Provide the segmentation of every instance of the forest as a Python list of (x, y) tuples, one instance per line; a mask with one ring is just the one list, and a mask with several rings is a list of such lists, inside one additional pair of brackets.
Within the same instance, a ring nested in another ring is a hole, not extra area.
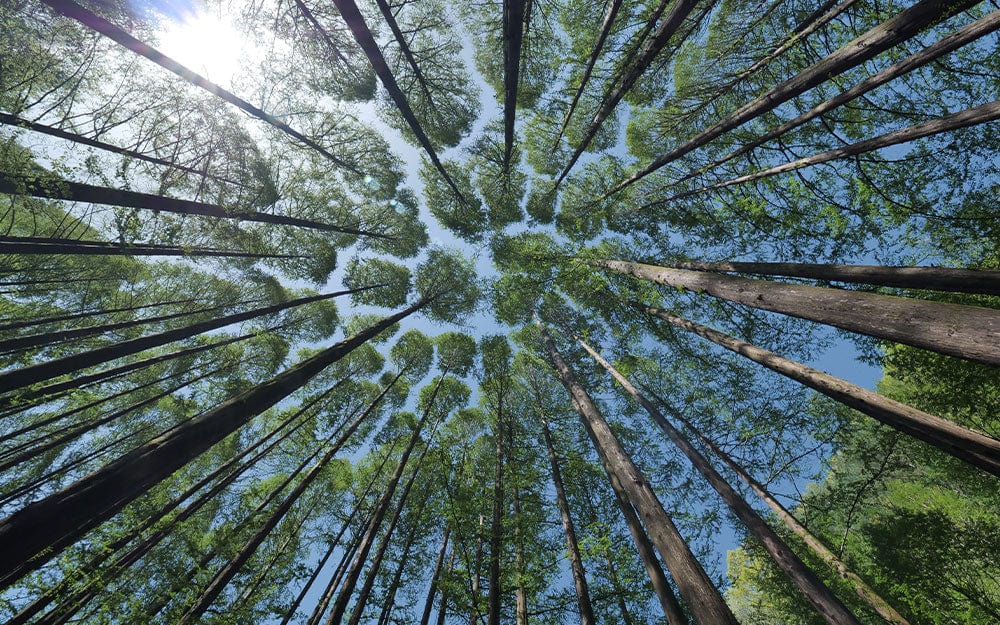
[(0, 8), (0, 619), (9, 624), (406, 625), (996, 625), (1000, 618), (1000, 4), (993, 0), (2, 0)]

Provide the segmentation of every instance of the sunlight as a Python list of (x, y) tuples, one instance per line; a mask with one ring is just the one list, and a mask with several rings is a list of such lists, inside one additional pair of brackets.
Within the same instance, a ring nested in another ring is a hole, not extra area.
[(179, 16), (175, 19), (164, 19), (157, 49), (211, 81), (224, 85), (228, 84), (234, 76), (253, 54), (255, 46), (244, 37), (229, 20), (200, 8), (194, 12)]

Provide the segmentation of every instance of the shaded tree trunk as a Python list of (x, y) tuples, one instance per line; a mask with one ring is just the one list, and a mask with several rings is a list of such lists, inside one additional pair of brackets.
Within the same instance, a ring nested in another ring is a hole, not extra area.
[(649, 414), (675, 445), (722, 498), (730, 510), (747, 528), (752, 536), (762, 545), (785, 576), (794, 584), (826, 622), (832, 625), (860, 625), (859, 621), (823, 583), (818, 577), (765, 522), (715, 469), (667, 420), (657, 407), (643, 395), (605, 359), (586, 343), (577, 337), (576, 342), (587, 351)]
[(124, 312), (130, 312), (169, 305), (194, 303), (196, 299), (189, 299), (172, 300), (158, 303), (115, 308), (103, 310), (94, 310), (32, 319), (10, 323), (0, 326), (0, 332), (6, 332), (34, 326), (99, 316)]
[(858, 66), (900, 43), (908, 40), (930, 26), (977, 4), (977, 0), (921, 0), (919, 2), (853, 40), (796, 75), (776, 86), (766, 93), (667, 153), (659, 157), (637, 173), (616, 185), (606, 196), (610, 196), (636, 181), (715, 139), (729, 131), (774, 109), (793, 98), (832, 78)]
[(693, 435), (701, 441), (739, 476), (768, 506), (789, 530), (801, 538), (814, 554), (831, 567), (843, 579), (851, 584), (856, 594), (887, 622), (893, 625), (909, 625), (907, 620), (861, 578), (856, 574), (819, 539), (811, 533), (760, 484), (749, 475), (747, 471), (690, 423), (686, 418), (675, 412), (677, 417)]
[(538, 417), (541, 423), (544, 442), (548, 454), (551, 472), (571, 566), (575, 589), (578, 608), (580, 613), (581, 625), (595, 625), (596, 623), (591, 604), (589, 589), (574, 527), (562, 479), (547, 420), (541, 413), (540, 408), (536, 408), (538, 412)]
[(827, 281), (867, 284), (889, 287), (969, 293), (991, 295), (1000, 295), (1000, 271), (944, 267), (921, 267), (796, 263), (746, 262), (683, 262), (679, 263), (663, 263), (663, 267), (703, 271), (729, 272), (805, 278)]
[(233, 314), (140, 338), (124, 341), (118, 344), (64, 357), (54, 360), (0, 373), (0, 387), (9, 391), (25, 387), (75, 371), (107, 362), (179, 340), (192, 337), (206, 332), (244, 321), (280, 312), (299, 306), (369, 289), (373, 287), (364, 287), (360, 289), (333, 292), (329, 294), (299, 298), (282, 303), (245, 312)]
[(0, 253), (26, 255), (99, 255), (217, 257), (266, 259), (304, 259), (307, 255), (263, 253), (207, 248), (146, 243), (122, 243), (105, 241), (31, 237), (0, 236)]
[(290, 127), (286, 123), (208, 80), (132, 36), (124, 30), (98, 15), (70, 0), (41, 0), (48, 6), (61, 15), (71, 18), (113, 40), (133, 52), (148, 59), (190, 83), (207, 91), (258, 119), (267, 123), (314, 150), (335, 164), (359, 176), (363, 175), (362, 171), (334, 155), (316, 142)]
[(38, 198), (77, 201), (97, 204), (192, 215), (242, 220), (277, 225), (283, 225), (381, 239), (390, 239), (394, 237), (376, 232), (318, 222), (311, 220), (260, 212), (241, 212), (231, 211), (223, 206), (196, 201), (167, 197), (159, 195), (92, 185), (54, 178), (42, 178), (15, 173), (0, 172), (0, 193), (24, 195)]
[(525, 22), (525, 0), (503, 0), (502, 18), (504, 74), (504, 143), (503, 166), (504, 171), (509, 171), (514, 141), (516, 109), (522, 46)]
[(983, 434), (883, 396), (869, 390), (745, 342), (700, 324), (672, 315), (662, 310), (633, 303), (635, 307), (734, 352), (805, 385), (900, 431), (934, 446), (962, 460), (1000, 476), (1000, 441)]
[(552, 338), (536, 316), (535, 320), (548, 355), (571, 399), (598, 453), (603, 466), (613, 484), (617, 481), (649, 530), (650, 537), (670, 571), (695, 620), (703, 624), (739, 625), (719, 592), (695, 558), (692, 552), (663, 508), (648, 482), (619, 443), (605, 420), (578, 380), (575, 374), (559, 353)]
[(420, 621), (420, 625), (428, 625), (434, 600), (440, 581), (442, 570), (446, 556), (448, 543), (450, 532), (450, 528), (446, 525), (443, 531), (441, 545), (439, 549), (434, 569), (432, 574), (431, 581), (425, 601)]
[(5, 562), (0, 563), (0, 586), (6, 587), (51, 559), (90, 530), (117, 513), (130, 502), (261, 413), (306, 384), (317, 374), (393, 324), (426, 306), (431, 300), (421, 301), (334, 345), (215, 408), (205, 412), (88, 476), (41, 500), (31, 504), (0, 522), (0, 551), (6, 554)]
[(842, 329), (992, 365), (1000, 365), (1000, 310), (837, 289), (748, 279), (713, 273), (663, 268), (652, 265), (614, 260), (585, 260), (588, 264), (656, 283), (709, 295), (755, 308), (780, 313), (837, 327)]
[(623, 625), (632, 625), (632, 619), (627, 606), (624, 589), (621, 585), (617, 572), (611, 557), (610, 549), (605, 549), (606, 562), (609, 576), (617, 601), (621, 615)]
[(515, 483), (513, 490), (514, 531), (515, 553), (515, 574), (517, 578), (515, 593), (515, 625), (527, 625), (528, 621), (527, 614), (527, 596), (524, 581), (525, 572), (524, 561), (524, 548), (521, 524), (521, 513), (519, 491)]

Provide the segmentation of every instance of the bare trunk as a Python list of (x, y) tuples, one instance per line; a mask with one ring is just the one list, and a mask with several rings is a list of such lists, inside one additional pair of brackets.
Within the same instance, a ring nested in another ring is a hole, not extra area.
[(371, 327), (324, 350), (273, 378), (200, 415), (62, 490), (30, 505), (0, 522), (0, 551), (6, 554), (0, 568), (0, 585), (6, 587), (51, 559), (90, 530), (117, 513), (130, 502), (242, 426), (254, 417), (300, 388), (317, 374), (393, 324), (427, 305), (430, 300), (423, 300), (385, 319)]
[(875, 285), (889, 287), (969, 293), (991, 295), (1000, 295), (1000, 271), (943, 267), (917, 267), (799, 263), (730, 262), (681, 262), (661, 265), (668, 268), (704, 271), (729, 272), (805, 278), (828, 281)]
[(622, 587), (615, 567), (612, 559), (610, 550), (605, 549), (606, 562), (609, 576), (621, 614), (622, 622), (625, 625), (632, 625), (632, 619), (627, 606), (624, 589)]
[(945, 37), (931, 45), (862, 80), (861, 82), (788, 121), (750, 141), (742, 143), (739, 148), (684, 176), (680, 181), (686, 180), (710, 170), (733, 159), (748, 153), (757, 147), (853, 100), (892, 80), (908, 73), (938, 59), (942, 56), (995, 31), (1000, 25), (1000, 10), (994, 12)]
[(544, 441), (547, 451), (565, 538), (575, 587), (577, 603), (580, 613), (581, 625), (595, 625), (596, 621), (592, 609), (588, 585), (575, 531), (561, 475), (548, 424), (539, 410), (538, 416), (541, 422)]
[(693, 333), (805, 385), (898, 430), (932, 445), (964, 461), (979, 467), (996, 475), (1000, 475), (1000, 441), (975, 431), (880, 395), (872, 391), (783, 357), (710, 328), (670, 314), (655, 308), (634, 304), (639, 309), (656, 316), (678, 327)]
[(98, 15), (70, 0), (42, 0), (46, 5), (64, 16), (71, 18), (113, 40), (133, 52), (150, 60), (192, 84), (205, 90), (235, 106), (254, 117), (271, 125), (305, 145), (316, 151), (335, 164), (359, 176), (364, 174), (357, 168), (334, 155), (314, 141), (289, 126), (277, 118), (208, 80), (132, 36), (124, 30)]
[(663, 268), (652, 265), (614, 260), (603, 261), (587, 260), (588, 264), (656, 283), (709, 295), (755, 308), (776, 312), (833, 326), (846, 330), (992, 365), (1000, 365), (1000, 310), (845, 290), (748, 279), (712, 273)]
[(870, 30), (791, 78), (774, 87), (770, 91), (742, 107), (728, 117), (710, 127), (666, 154), (656, 159), (649, 165), (614, 187), (607, 195), (611, 195), (671, 162), (708, 143), (729, 131), (770, 111), (793, 98), (832, 78), (858, 66), (900, 43), (908, 40), (930, 26), (977, 4), (979, 0), (923, 0)]
[(432, 573), (431, 583), (426, 597), (422, 614), (420, 621), (420, 625), (428, 625), (433, 604), (434, 599), (439, 585), (441, 573), (446, 555), (450, 531), (449, 527), (445, 526), (433, 574)]
[(598, 453), (603, 466), (613, 484), (617, 482), (625, 492), (649, 531), (652, 540), (671, 573), (694, 618), (701, 624), (739, 625), (719, 592), (702, 568), (662, 506), (644, 475), (640, 472), (617, 440), (610, 428), (568, 364), (561, 357), (550, 335), (536, 317), (536, 324), (540, 330), (549, 357), (569, 395)]
[(615, 81), (604, 95), (596, 113), (584, 133), (579, 145), (574, 152), (565, 168), (556, 181), (557, 188), (580, 157), (586, 150), (604, 122), (609, 117), (626, 94), (649, 67), (671, 39), (677, 30), (698, 4), (698, 0), (676, 0), (655, 30), (637, 53), (635, 59)]
[(750, 533), (765, 549), (782, 572), (800, 591), (829, 625), (861, 625), (857, 619), (770, 527), (764, 521), (698, 451), (667, 420), (657, 407), (644, 396), (606, 360), (585, 342), (577, 338), (577, 343), (608, 371), (627, 393), (640, 403), (652, 418), (722, 498), (730, 510), (746, 526)]
[(517, 580), (515, 595), (515, 625), (527, 625), (528, 621), (527, 612), (527, 597), (524, 582), (524, 547), (521, 526), (521, 513), (519, 493), (516, 484), (513, 489), (513, 499), (515, 554), (515, 573)]
[[(0, 332), (7, 332), (23, 328), (78, 319), (83, 319), (124, 312), (130, 312), (169, 305), (194, 303), (195, 299), (180, 299), (151, 304), (115, 308), (103, 310), (94, 310), (37, 318), (10, 323), (0, 326)], [(67, 282), (77, 282), (75, 279)], [(64, 281), (53, 281), (59, 283)], [(90, 280), (80, 280), (86, 282)]]
[(37, 198), (66, 200), (181, 214), (233, 219), (277, 225), (283, 225), (387, 240), (392, 237), (380, 233), (324, 223), (282, 215), (259, 212), (236, 212), (219, 205), (152, 194), (92, 185), (54, 178), (44, 179), (13, 173), (0, 172), (0, 193), (26, 195)]
[(117, 242), (36, 237), (24, 237), (0, 236), (0, 253), (24, 255), (103, 255), (217, 257), (266, 259), (303, 259), (305, 255), (263, 253), (196, 247), (143, 243), (134, 243), (124, 244)]
[(505, 171), (509, 170), (514, 141), (517, 97), (521, 59), (521, 53), (525, 22), (525, 0), (503, 0), (502, 16), (504, 75), (504, 145), (503, 166)]
[(791, 531), (801, 538), (814, 554), (830, 566), (842, 578), (852, 585), (856, 594), (887, 622), (893, 625), (909, 625), (907, 620), (841, 560), (815, 536), (811, 533), (758, 482), (751, 477), (746, 471), (709, 439), (698, 430), (686, 419), (678, 414), (677, 418), (700, 440), (707, 446), (741, 478), (768, 506), (785, 525)]
[(118, 344), (64, 357), (54, 360), (0, 373), (0, 388), (10, 391), (32, 385), (69, 373), (144, 351), (159, 346), (252, 319), (277, 313), (299, 306), (332, 298), (358, 291), (348, 290), (321, 295), (299, 298), (283, 303), (204, 321), (182, 328), (170, 330), (144, 337), (124, 341)]

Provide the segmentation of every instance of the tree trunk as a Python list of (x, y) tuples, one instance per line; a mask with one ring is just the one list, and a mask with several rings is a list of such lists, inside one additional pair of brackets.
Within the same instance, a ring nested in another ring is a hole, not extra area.
[(333, 0), (334, 4), (349, 27), (356, 41), (368, 58), (373, 68), (421, 146), (427, 154), (432, 163), (455, 194), (463, 204), (469, 204), (440, 161), (437, 154), (411, 108), (405, 95), (400, 88), (383, 56), (380, 48), (364, 19), (354, 0)]
[(293, 129), (284, 122), (181, 65), (174, 60), (135, 38), (124, 30), (98, 15), (70, 0), (41, 0), (48, 6), (61, 15), (71, 18), (113, 40), (131, 51), (152, 61), (188, 82), (209, 92), (256, 118), (269, 124), (319, 153), (335, 164), (359, 176), (363, 176), (364, 172), (337, 157), (311, 139)]
[(488, 625), (500, 625), (501, 613), (501, 560), (503, 540), (504, 492), (504, 465), (505, 459), (502, 396), (502, 392), (499, 397), (496, 419), (497, 423), (494, 435), (496, 439), (495, 458), (496, 465), (494, 479), (490, 541), (490, 567), (488, 601)]
[(613, 484), (617, 481), (649, 530), (650, 535), (696, 621), (703, 624), (739, 625), (716, 587), (705, 573), (657, 498), (648, 481), (635, 465), (617, 440), (610, 428), (568, 364), (561, 357), (552, 338), (536, 316), (535, 322), (539, 329), (548, 355), (570, 397), (598, 453), (603, 466)]
[(726, 133), (774, 109), (793, 98), (826, 81), (860, 65), (902, 42), (907, 41), (930, 26), (977, 4), (979, 0), (922, 0), (914, 5), (875, 27), (769, 91), (661, 157), (657, 158), (645, 168), (615, 186), (605, 197), (612, 195), (638, 180)]
[(870, 293), (741, 278), (713, 273), (671, 269), (619, 260), (585, 260), (588, 264), (656, 283), (709, 295), (755, 308), (780, 313), (837, 327), (842, 329), (992, 365), (1000, 365), (1000, 310), (964, 305), (927, 301)]
[(624, 589), (622, 587), (616, 569), (612, 560), (610, 549), (605, 549), (606, 562), (610, 581), (614, 590), (621, 615), (623, 625), (632, 625), (632, 619), (627, 606)]
[(234, 219), (278, 225), (283, 225), (381, 239), (390, 239), (394, 237), (375, 232), (282, 215), (259, 212), (232, 212), (224, 206), (151, 194), (74, 182), (62, 179), (32, 176), (16, 173), (0, 172), (0, 193), (23, 195), (39, 198), (75, 201), (172, 213)]
[(678, 263), (665, 263), (661, 266), (670, 268), (703, 271), (728, 272), (805, 278), (827, 281), (877, 285), (887, 287), (969, 293), (1000, 296), (1000, 271), (943, 267), (917, 267), (799, 263), (731, 262), (682, 262)]
[(365, 407), (355, 419), (348, 424), (339, 428), (336, 440), (330, 444), (328, 451), (310, 469), (253, 536), (247, 541), (238, 554), (231, 559), (215, 576), (201, 594), (196, 602), (178, 621), (179, 625), (199, 621), (209, 607), (256, 551), (304, 493), (361, 425), (377, 408), (387, 393), (391, 390), (402, 374), (400, 372), (391, 383), (387, 385), (376, 398)]
[(605, 94), (596, 113), (586, 129), (580, 142), (563, 171), (556, 180), (555, 186), (558, 187), (580, 157), (584, 153), (604, 122), (609, 117), (626, 94), (649, 67), (664, 48), (680, 26), (698, 4), (698, 0), (676, 0), (650, 37), (637, 52), (634, 60), (613, 83)]
[(926, 137), (993, 121), (1000, 119), (1000, 101), (994, 101), (983, 105), (917, 124), (845, 146), (805, 157), (760, 171), (710, 185), (686, 191), (652, 203), (646, 206), (662, 204), (696, 195), (701, 193), (756, 180), (818, 164), (853, 156), (892, 146), (911, 142)]
[(887, 622), (893, 625), (909, 625), (908, 621), (872, 588), (854, 572), (815, 536), (811, 533), (758, 482), (730, 457), (682, 416), (677, 413), (677, 418), (700, 440), (708, 447), (742, 479), (771, 509), (787, 528), (801, 538), (814, 554), (826, 563), (843, 579), (852, 585), (856, 594)]
[(734, 352), (805, 385), (900, 431), (932, 445), (962, 460), (1000, 476), (1000, 441), (850, 383), (707, 327), (670, 314), (658, 309), (633, 303), (635, 307)]
[(209, 178), (222, 183), (239, 184), (235, 181), (221, 177), (212, 175), (203, 170), (174, 163), (168, 160), (147, 155), (142, 153), (106, 143), (88, 137), (17, 117), (0, 111), (0, 124), (30, 129), (30, 130), (99, 149), (146, 162)]
[(124, 341), (118, 344), (64, 357), (54, 360), (0, 373), (0, 388), (10, 391), (28, 386), (85, 368), (97, 365), (166, 344), (244, 321), (280, 312), (299, 306), (371, 288), (366, 288), (334, 292), (328, 294), (299, 298), (283, 303), (204, 321), (182, 328), (170, 330), (144, 337)]
[(573, 115), (581, 97), (588, 83), (607, 38), (610, 34), (614, 21), (622, 5), (622, 0), (608, 0), (597, 40), (586, 63), (583, 74), (566, 113), (553, 146), (553, 150), (558, 149), (560, 141)]
[(524, 566), (524, 547), (521, 526), (521, 513), (519, 491), (515, 483), (513, 491), (514, 532), (515, 552), (515, 574), (517, 579), (515, 593), (515, 625), (528, 625), (527, 610), (527, 597), (524, 582), (525, 571)]
[(561, 475), (548, 424), (540, 409), (536, 406), (541, 424), (544, 442), (548, 454), (551, 472), (564, 533), (575, 587), (577, 603), (580, 613), (581, 625), (595, 625), (596, 621), (592, 609), (588, 585), (575, 531)]
[(782, 572), (800, 591), (829, 625), (860, 625), (859, 621), (823, 583), (819, 578), (764, 521), (698, 451), (671, 425), (660, 411), (605, 359), (586, 343), (577, 337), (576, 342), (587, 351), (648, 413), (675, 445), (722, 498), (732, 513), (746, 526), (750, 533), (765, 549)]
[(411, 529), (404, 544), (404, 548), (398, 565), (393, 576), (378, 620), (376, 625), (387, 625), (395, 604), (395, 599), (405, 567), (408, 562), (409, 555), (416, 538), (416, 531)]
[(505, 172), (509, 170), (514, 141), (517, 98), (525, 15), (525, 0), (503, 0), (502, 5), (503, 56), (504, 68), (504, 143), (503, 168)]
[(739, 148), (684, 176), (678, 182), (693, 178), (733, 159), (748, 153), (757, 147), (792, 130), (869, 92), (876, 88), (925, 65), (1000, 28), (1000, 12), (994, 12), (949, 35), (916, 53), (866, 78), (854, 86), (752, 140), (742, 143)]
[(136, 306), (122, 307), (104, 310), (96, 310), (37, 318), (10, 323), (0, 326), (0, 332), (6, 332), (34, 326), (106, 315), (124, 312), (130, 312), (169, 305), (194, 303), (195, 299), (190, 298)]
[(267, 259), (302, 259), (308, 257), (303, 255), (247, 252), (198, 247), (168, 245), (148, 243), (124, 243), (92, 240), (64, 239), (41, 237), (26, 237), (0, 236), (0, 253), (24, 255), (103, 255), (217, 257)]
[(117, 513), (130, 502), (258, 415), (303, 386), (317, 374), (393, 324), (426, 306), (431, 300), (423, 300), (324, 350), (269, 380), (198, 416), (86, 477), (47, 497), (30, 505), (0, 522), (0, 551), (6, 554), (0, 566), (0, 587), (6, 587), (51, 559), (90, 530)]
[(446, 525), (443, 532), (442, 539), (427, 595), (425, 601), (422, 615), (420, 621), (420, 625), (429, 625), (430, 615), (433, 606), (433, 602), (440, 582), (440, 578), (446, 555), (450, 531), (450, 528)]
[(442, 373), (433, 390), (428, 405), (416, 426), (398, 462), (395, 470), (373, 511), (351, 565), (330, 615), (326, 621), (326, 625), (340, 625), (356, 585), (382, 523), (388, 511), (410, 455), (420, 439), (420, 434), (430, 414), (434, 401), (446, 374)]

